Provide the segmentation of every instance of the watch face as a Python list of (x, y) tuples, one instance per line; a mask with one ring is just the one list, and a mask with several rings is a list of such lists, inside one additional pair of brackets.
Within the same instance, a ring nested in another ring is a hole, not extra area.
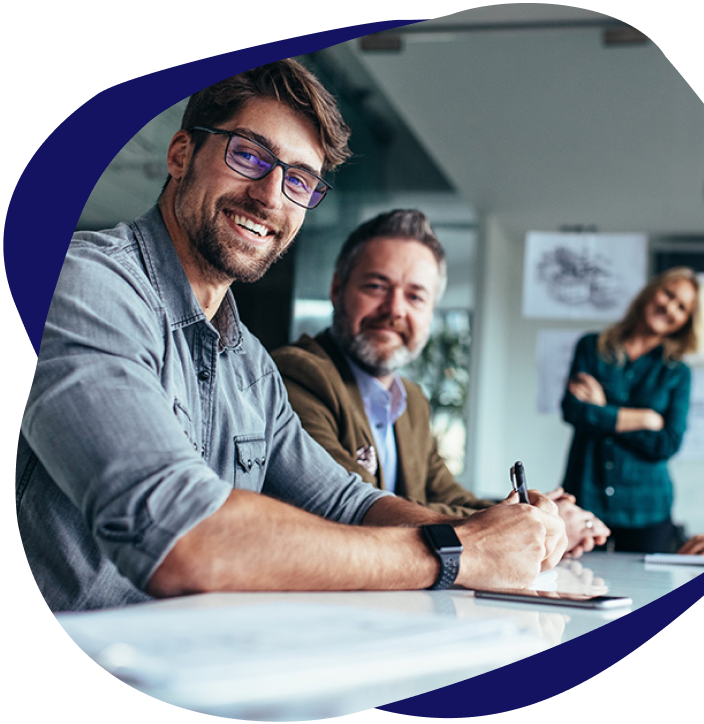
[(448, 548), (462, 550), (462, 545), (453, 527), (448, 524), (423, 525), (423, 528), (435, 549), (440, 550)]

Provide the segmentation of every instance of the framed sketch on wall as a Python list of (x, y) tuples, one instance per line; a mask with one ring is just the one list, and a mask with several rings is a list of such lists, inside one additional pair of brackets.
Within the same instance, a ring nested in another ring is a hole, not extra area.
[(648, 248), (646, 235), (627, 233), (612, 234), (584, 232), (529, 232), (526, 236), (523, 287), (523, 316), (529, 318), (615, 321), (623, 315), (629, 303), (646, 282)]

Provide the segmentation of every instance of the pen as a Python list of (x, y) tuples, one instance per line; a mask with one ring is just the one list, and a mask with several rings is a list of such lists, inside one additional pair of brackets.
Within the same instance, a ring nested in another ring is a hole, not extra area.
[(518, 461), (510, 468), (510, 477), (513, 488), (518, 494), (521, 503), (530, 504), (530, 501), (528, 496), (525, 472), (522, 462)]

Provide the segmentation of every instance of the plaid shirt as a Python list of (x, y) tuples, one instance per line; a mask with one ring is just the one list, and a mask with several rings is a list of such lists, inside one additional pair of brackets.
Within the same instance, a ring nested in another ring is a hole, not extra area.
[[(673, 499), (673, 489), (666, 462), (679, 448), (685, 431), (690, 395), (691, 375), (689, 367), (681, 362), (665, 362), (661, 346), (634, 360), (621, 365), (605, 362), (597, 353), (597, 334), (587, 334), (577, 344), (569, 376), (584, 372), (594, 376), (603, 387), (607, 400), (605, 407), (581, 402), (566, 389), (562, 402), (563, 419), (575, 428), (563, 484), (565, 490), (574, 494), (579, 505), (597, 515), (608, 525), (637, 528), (659, 523), (669, 518)], [(624, 433), (616, 433), (617, 414), (620, 407), (653, 409), (663, 416), (665, 425), (661, 431), (642, 430)]]

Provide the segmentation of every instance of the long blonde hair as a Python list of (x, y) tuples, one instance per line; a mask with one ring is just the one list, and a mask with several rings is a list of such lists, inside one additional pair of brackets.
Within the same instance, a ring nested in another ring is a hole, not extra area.
[(662, 339), (663, 358), (668, 361), (680, 360), (685, 354), (696, 351), (699, 343), (700, 293), (700, 284), (695, 272), (687, 267), (673, 267), (652, 278), (631, 303), (623, 319), (605, 330), (599, 336), (597, 346), (600, 356), (604, 359), (622, 364), (625, 360), (624, 342), (634, 333), (643, 317), (644, 309), (661, 287), (672, 281), (685, 279), (690, 282), (695, 289), (696, 295), (692, 311), (688, 319), (680, 329)]

